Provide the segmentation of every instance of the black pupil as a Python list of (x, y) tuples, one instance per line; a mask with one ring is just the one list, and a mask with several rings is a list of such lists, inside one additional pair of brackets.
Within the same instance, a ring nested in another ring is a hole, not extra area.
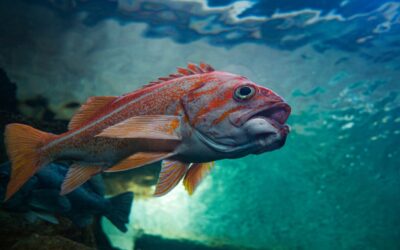
[(239, 91), (240, 95), (243, 96), (248, 96), (251, 92), (252, 91), (251, 88), (246, 86), (247, 87), (242, 87)]

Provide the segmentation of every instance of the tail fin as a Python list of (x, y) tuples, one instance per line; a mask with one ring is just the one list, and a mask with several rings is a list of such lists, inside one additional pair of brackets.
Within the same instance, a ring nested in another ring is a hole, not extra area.
[(120, 231), (125, 232), (127, 231), (127, 228), (125, 224), (129, 223), (129, 217), (133, 200), (134, 196), (133, 192), (127, 192), (120, 194), (109, 199), (110, 203), (111, 201), (112, 206), (109, 213), (105, 215)]
[(46, 163), (46, 159), (43, 159), (39, 151), (40, 147), (43, 146), (44, 142), (54, 135), (49, 133), (45, 133), (26, 125), (14, 123), (6, 126), (5, 133), (5, 142), (8, 155), (12, 164), (10, 181), (9, 181), (5, 198), (6, 201), (15, 193), (19, 190), (22, 185), (31, 177), (32, 177), (39, 168)]

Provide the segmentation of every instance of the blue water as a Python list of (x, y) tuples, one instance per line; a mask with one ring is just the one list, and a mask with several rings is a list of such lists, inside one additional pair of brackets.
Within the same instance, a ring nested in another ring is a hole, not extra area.
[[(159, 236), (167, 239), (192, 240), (211, 246), (227, 245), (241, 249), (400, 249), (400, 8), (400, 1), (369, 0), (319, 1), (304, 0), (266, 1), (176, 1), (168, 0), (132, 1), (128, 0), (68, 1), (17, 1), (5, 0), (0, 3), (0, 65), (18, 85), (18, 99), (25, 100), (39, 95), (48, 99), (50, 108), (62, 119), (69, 119), (73, 112), (64, 105), (69, 102), (83, 102), (87, 97), (95, 95), (115, 95), (131, 91), (146, 83), (175, 71), (175, 67), (191, 62), (205, 61), (217, 69), (244, 75), (255, 82), (270, 88), (283, 96), (292, 107), (292, 114), (288, 122), (293, 129), (284, 148), (270, 153), (233, 160), (218, 161), (215, 168), (191, 198), (180, 187), (163, 198), (148, 198), (152, 187), (139, 187), (135, 182), (126, 184), (137, 192), (131, 218), (130, 233), (122, 235), (105, 222), (106, 229), (114, 244), (124, 249), (131, 249), (142, 233)], [(21, 110), (28, 115), (38, 115), (31, 108), (22, 105)]]

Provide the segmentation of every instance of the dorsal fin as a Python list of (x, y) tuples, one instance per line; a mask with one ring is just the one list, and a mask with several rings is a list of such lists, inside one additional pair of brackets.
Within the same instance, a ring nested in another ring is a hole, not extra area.
[(70, 121), (68, 127), (69, 131), (75, 129), (79, 127), (85, 122), (88, 120), (99, 110), (119, 97), (111, 96), (97, 96), (93, 97), (90, 97), (80, 108)]
[(204, 63), (200, 63), (200, 65), (197, 65), (192, 63), (188, 63), (187, 68), (183, 68), (179, 67), (177, 69), (178, 72), (170, 75), (166, 77), (162, 77), (158, 78), (158, 80), (148, 83), (150, 84), (144, 85), (144, 87), (148, 87), (174, 79), (190, 75), (207, 73), (215, 71), (213, 67), (208, 64)]

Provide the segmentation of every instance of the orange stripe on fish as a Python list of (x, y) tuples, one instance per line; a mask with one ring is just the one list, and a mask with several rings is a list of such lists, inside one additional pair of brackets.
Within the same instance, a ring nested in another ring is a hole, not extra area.
[(235, 107), (229, 110), (225, 111), (216, 119), (211, 123), (214, 125), (216, 125), (221, 122), (225, 119), (231, 114), (239, 110), (243, 109), (243, 107), (242, 106), (238, 106), (236, 107)]
[(195, 92), (191, 95), (191, 99), (195, 99), (200, 97), (201, 96), (206, 95), (210, 95), (215, 93), (215, 91), (219, 88), (218, 84), (217, 86), (215, 86), (209, 89), (201, 91)]
[(230, 101), (232, 100), (232, 93), (227, 91), (226, 90), (223, 94), (223, 96), (218, 96), (212, 100), (210, 102), (208, 105), (201, 109), (200, 109), (196, 115), (196, 118), (193, 123), (194, 124), (198, 123), (202, 117), (204, 115), (212, 111), (213, 110), (218, 108), (226, 104)]

